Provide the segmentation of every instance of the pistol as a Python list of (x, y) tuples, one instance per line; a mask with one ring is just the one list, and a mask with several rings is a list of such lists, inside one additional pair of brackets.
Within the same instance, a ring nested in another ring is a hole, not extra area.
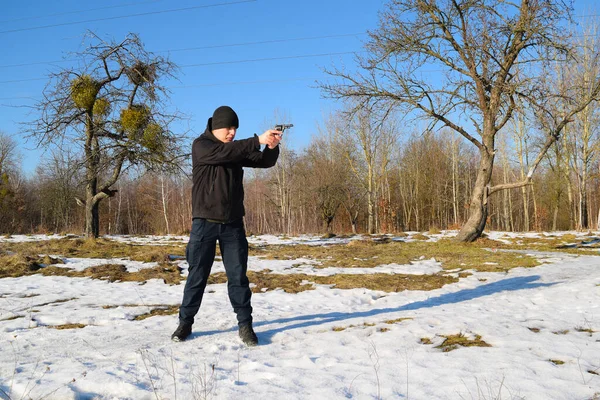
[(274, 129), (282, 132), (282, 133), (286, 130), (284, 129), (292, 128), (293, 126), (293, 124), (277, 124)]

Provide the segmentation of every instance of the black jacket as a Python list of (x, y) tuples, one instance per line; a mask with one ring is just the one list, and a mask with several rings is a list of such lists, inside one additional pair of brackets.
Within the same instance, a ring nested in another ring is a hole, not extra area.
[(244, 206), (243, 167), (266, 168), (274, 166), (279, 154), (279, 146), (272, 150), (267, 147), (261, 152), (258, 136), (226, 143), (221, 142), (212, 133), (210, 118), (206, 130), (203, 134), (194, 140), (192, 147), (193, 179), (192, 196), (192, 210), (193, 218), (204, 218), (224, 222), (231, 222), (242, 218), (245, 214)]

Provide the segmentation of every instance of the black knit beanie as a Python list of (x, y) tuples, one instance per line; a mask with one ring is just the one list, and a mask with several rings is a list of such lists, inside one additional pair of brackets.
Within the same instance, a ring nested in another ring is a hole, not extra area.
[(223, 128), (227, 128), (234, 127), (237, 129), (239, 126), (239, 120), (237, 115), (231, 107), (227, 106), (221, 106), (216, 109), (213, 114), (212, 119), (212, 130)]

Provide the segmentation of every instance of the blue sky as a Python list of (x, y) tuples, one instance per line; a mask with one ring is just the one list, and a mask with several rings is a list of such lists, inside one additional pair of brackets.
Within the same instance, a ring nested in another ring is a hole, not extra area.
[[(314, 81), (325, 79), (322, 68), (337, 65), (353, 65), (353, 54), (321, 55), (323, 54), (361, 52), (366, 30), (377, 27), (377, 14), (385, 2), (376, 0), (362, 1), (329, 0), (288, 1), (262, 0), (239, 2), (234, 0), (118, 1), (36, 1), (4, 2), (0, 19), (0, 130), (14, 136), (19, 143), (23, 170), (28, 174), (34, 171), (43, 152), (34, 149), (36, 142), (23, 140), (20, 123), (34, 118), (29, 108), (42, 93), (48, 73), (68, 64), (44, 62), (61, 60), (73, 52), (81, 49), (83, 36), (88, 28), (103, 38), (120, 40), (130, 32), (137, 33), (149, 51), (164, 55), (180, 66), (193, 64), (224, 63), (210, 66), (182, 67), (178, 75), (180, 82), (170, 82), (172, 106), (190, 117), (191, 136), (196, 136), (204, 130), (206, 120), (215, 108), (224, 104), (232, 106), (240, 117), (239, 139), (261, 132), (275, 122), (276, 113), (295, 125), (287, 138), (296, 149), (307, 145), (323, 115), (338, 107), (334, 101), (323, 98)], [(282, 58), (278, 60), (238, 62), (266, 58)], [(153, 12), (160, 13), (120, 18), (127, 15)], [(185, 130), (189, 127), (186, 122), (175, 128)], [(174, 51), (200, 47), (205, 49)], [(161, 12), (185, 8), (181, 11)], [(280, 42), (250, 44), (270, 41)]]
[[(19, 144), (23, 170), (31, 175), (42, 156), (42, 150), (35, 150), (35, 141), (24, 141), (21, 123), (35, 118), (29, 107), (39, 98), (46, 83), (46, 74), (68, 64), (62, 63), (46, 63), (68, 57), (68, 53), (81, 50), (83, 34), (90, 29), (103, 38), (120, 40), (130, 32), (137, 33), (149, 51), (165, 56), (182, 67), (178, 76), (180, 82), (170, 82), (172, 108), (187, 115), (191, 119), (173, 127), (182, 131), (191, 129), (189, 143), (204, 130), (206, 120), (215, 108), (224, 104), (232, 106), (240, 117), (239, 139), (261, 132), (277, 122), (275, 115), (285, 116), (286, 122), (294, 123), (294, 129), (286, 135), (286, 140), (296, 149), (307, 145), (325, 115), (339, 107), (333, 100), (323, 98), (315, 82), (327, 79), (322, 68), (343, 65), (353, 68), (353, 52), (361, 52), (366, 30), (377, 28), (378, 11), (383, 8), (385, 0), (306, 0), (302, 1), (250, 0), (137, 0), (92, 2), (88, 1), (45, 1), (33, 0), (25, 2), (4, 2), (0, 19), (0, 130), (14, 136)], [(576, 1), (576, 14), (597, 14), (595, 1)], [(185, 65), (212, 63), (218, 64), (190, 67)], [(240, 61), (279, 58), (259, 61)]]

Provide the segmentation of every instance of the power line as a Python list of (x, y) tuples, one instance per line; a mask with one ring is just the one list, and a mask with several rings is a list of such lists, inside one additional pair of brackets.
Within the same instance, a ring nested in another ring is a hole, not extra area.
[(118, 8), (122, 8), (130, 6), (146, 4), (159, 2), (164, 0), (150, 0), (152, 1), (147, 1), (109, 6), (102, 7), (83, 10), (79, 10), (43, 15), (36, 16), (24, 17), (7, 20), (0, 21), (0, 23), (8, 23), (21, 21), (28, 20), (45, 18), (50, 17), (54, 17), (73, 14), (83, 13), (87, 12)]
[[(215, 83), (197, 84), (175, 86), (171, 86), (170, 89), (184, 89), (188, 88), (209, 87), (227, 86), (236, 85), (264, 84), (267, 83), (278, 83), (300, 81), (310, 80), (314, 80), (319, 79), (312, 77), (299, 77), (295, 78), (285, 78), (281, 79), (261, 80), (248, 81), (226, 82)], [(35, 98), (30, 96), (16, 96), (14, 97), (4, 97), (0, 98), (0, 101), (13, 100), (26, 100), (39, 101)]]
[(201, 50), (217, 48), (246, 46), (249, 45), (268, 44), (310, 40), (325, 39), (329, 38), (346, 37), (364, 35), (367, 33), (363, 32), (361, 33), (333, 34), (333, 35), (316, 36), (299, 38), (281, 39), (277, 39), (261, 41), (249, 42), (245, 42), (229, 44), (215, 45), (210, 45), (198, 47), (183, 48), (179, 49), (163, 50), (156, 52), (158, 53), (177, 52), (184, 51)]
[(10, 100), (24, 99), (35, 100), (33, 101), (37, 100), (33, 97), (27, 96), (17, 96), (15, 97), (4, 97), (0, 98), (1, 101)]
[(264, 80), (249, 81), (227, 82), (215, 83), (203, 84), (199, 84), (175, 86), (169, 88), (176, 89), (188, 88), (207, 87), (219, 86), (240, 85), (253, 84), (276, 83), (287, 82), (309, 80), (315, 80), (316, 78), (303, 77), (305, 78), (288, 78), (284, 79)]
[(338, 53), (326, 53), (316, 54), (302, 55), (290, 56), (278, 57), (266, 58), (250, 59), (230, 61), (203, 63), (183, 65), (179, 66), (182, 68), (191, 67), (206, 66), (221, 65), (243, 63), (252, 62), (269, 61), (278, 60), (293, 59), (308, 58), (326, 56), (344, 55), (351, 54), (356, 54), (356, 52), (340, 52)]
[[(228, 61), (219, 62), (203, 63), (184, 65), (180, 66), (181, 68), (190, 67), (198, 67), (205, 66), (222, 65), (244, 63), (252, 62), (271, 61), (279, 60), (296, 59), (329, 56), (356, 54), (361, 52), (340, 52), (336, 53), (325, 53), (317, 54), (299, 55), (291, 56), (275, 57), (265, 58), (251, 59)], [(17, 83), (35, 81), (46, 80), (49, 78), (30, 78), (26, 79), (4, 81), (0, 81), (0, 84), (13, 83)]]
[(37, 81), (46, 80), (49, 78), (27, 78), (29, 79), (14, 80), (4, 81), (0, 81), (0, 84), (9, 83), (20, 83), (24, 82)]
[[(235, 43), (216, 45), (211, 45), (186, 48), (161, 50), (156, 52), (157, 54), (162, 53), (180, 52), (189, 51), (212, 49), (231, 47), (240, 47), (254, 45), (279, 43), (283, 43), (297, 41), (318, 40), (323, 39), (343, 37), (347, 37), (364, 35), (367, 33), (363, 32), (361, 33), (354, 33), (336, 34), (320, 36), (304, 37), (300, 38), (278, 39), (260, 41)], [(45, 61), (25, 63), (4, 65), (0, 65), (0, 68), (22, 67), (27, 66), (52, 64), (57, 63), (79, 61), (76, 59), (62, 59), (64, 60)]]
[(175, 9), (157, 11), (125, 15), (102, 18), (81, 21), (77, 21), (47, 25), (25, 28), (14, 29), (10, 30), (0, 31), (0, 34), (19, 32), (23, 31), (36, 30), (54, 27), (82, 24), (93, 22), (121, 19), (127, 18), (144, 16), (185, 11), (231, 5), (254, 2), (258, 0), (239, 0), (236, 1), (198, 6)]
[(46, 61), (36, 62), (24, 63), (18, 64), (0, 65), (0, 68), (22, 67), (28, 66), (39, 65), (45, 65), (59, 63), (65, 62), (69, 62), (78, 61), (74, 59), (65, 59), (63, 60)]
[[(40, 26), (0, 31), (0, 34), (43, 29), (54, 27), (64, 26), (111, 20), (135, 17), (192, 10), (196, 9), (209, 8), (227, 5), (232, 5), (251, 2), (255, 2), (258, 0), (239, 0), (236, 1), (198, 6), (142, 13), (124, 15), (102, 18), (80, 21), (76, 21)], [(152, 3), (158, 2), (163, 0), (153, 0), (149, 1), (125, 4), (119, 5), (102, 7), (84, 10), (73, 11), (61, 13), (50, 14), (43, 16), (28, 17), (9, 20), (0, 21), (0, 23), (7, 23), (11, 22), (57, 16), (109, 9), (120, 8), (136, 5)], [(587, 15), (579, 15), (573, 17), (577, 18), (599, 17), (600, 14), (591, 14)]]

